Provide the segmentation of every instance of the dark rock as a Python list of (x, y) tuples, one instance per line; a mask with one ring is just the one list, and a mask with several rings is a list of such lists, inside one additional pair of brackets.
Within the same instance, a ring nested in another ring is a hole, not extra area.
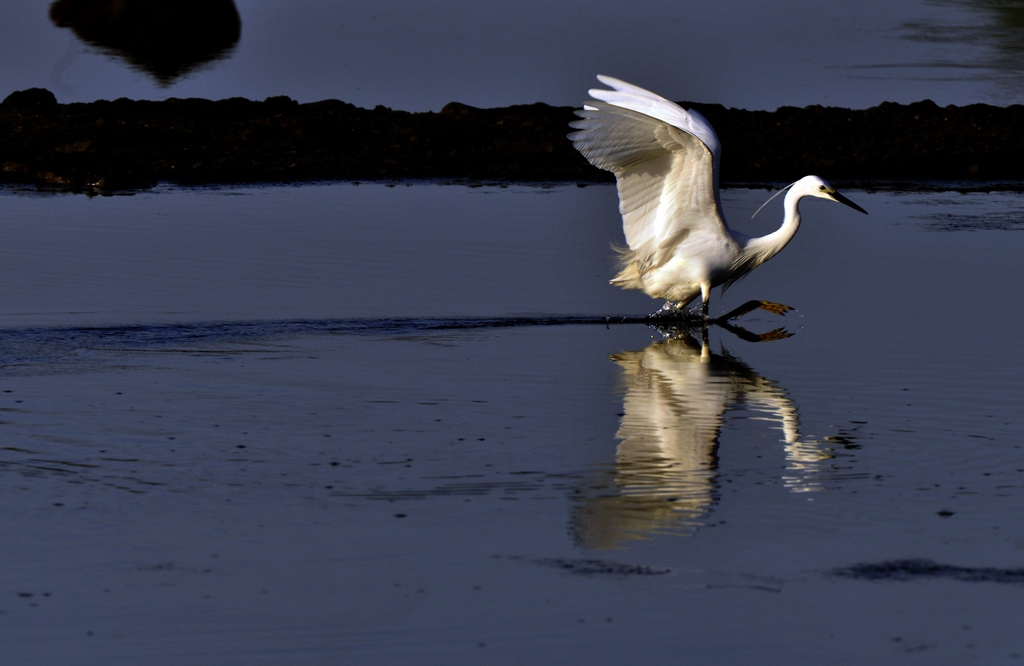
[(238, 42), (241, 34), (241, 21), (233, 0), (57, 0), (50, 6), (50, 19), (56, 26), (70, 28), (82, 41), (127, 61), (131, 66), (148, 74), (162, 85), (168, 85), (178, 78), (198, 68), (227, 56)]
[(26, 90), (13, 92), (3, 100), (2, 105), (10, 109), (18, 109), (25, 110), (50, 108), (57, 105), (57, 100), (54, 94), (47, 89), (39, 88), (32, 88)]
[[(380, 106), (368, 110), (335, 100), (301, 104), (284, 96), (260, 102), (237, 98), (223, 100), (169, 99), (161, 102), (121, 100), (59, 105), (49, 91), (37, 89), (12, 93), (0, 106), (0, 182), (33, 182), (52, 186), (115, 189), (145, 187), (161, 182), (195, 184), (369, 180), (434, 179), (451, 181), (608, 182), (612, 176), (589, 165), (566, 138), (574, 109), (536, 103), (485, 110), (453, 102), (438, 113), (411, 113)], [(712, 122), (723, 143), (722, 184), (775, 184), (813, 173), (837, 183), (858, 185), (955, 181), (960, 185), (1012, 181), (1003, 187), (1024, 187), (1024, 132), (1024, 107), (944, 107), (925, 101), (907, 105), (887, 103), (863, 111), (817, 106), (800, 109), (786, 106), (774, 112), (730, 109), (717, 105), (691, 104)]]

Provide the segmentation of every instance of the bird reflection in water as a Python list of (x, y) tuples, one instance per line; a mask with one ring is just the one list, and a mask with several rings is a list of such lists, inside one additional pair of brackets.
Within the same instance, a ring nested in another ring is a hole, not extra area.
[(182, 76), (228, 56), (239, 40), (241, 33), (241, 21), (233, 0), (58, 0), (50, 6), (50, 19), (56, 26), (70, 28), (81, 40), (110, 54), (124, 59), (133, 67), (153, 77), (160, 85), (167, 86)]
[(723, 349), (721, 354), (711, 353), (706, 338), (699, 342), (685, 329), (673, 329), (671, 336), (639, 351), (622, 352), (611, 357), (622, 369), (625, 386), (624, 407), (616, 437), (620, 440), (614, 464), (605, 478), (593, 479), (576, 506), (572, 528), (577, 543), (588, 548), (604, 549), (617, 547), (630, 540), (647, 538), (655, 533), (693, 534), (703, 523), (718, 498), (718, 464), (719, 434), (728, 410), (740, 407), (763, 414), (759, 418), (778, 430), (785, 448), (786, 470), (782, 482), (793, 492), (813, 491), (821, 487), (817, 477), (824, 462), (833, 457), (832, 450), (819, 441), (802, 441), (797, 408), (784, 390)]

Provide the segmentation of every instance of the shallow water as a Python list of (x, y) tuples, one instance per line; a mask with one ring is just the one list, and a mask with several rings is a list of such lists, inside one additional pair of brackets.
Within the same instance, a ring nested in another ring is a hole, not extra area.
[[(684, 653), (692, 663), (1000, 663), (1021, 656), (1024, 463), (1021, 416), (1024, 336), (1015, 282), (1023, 238), (1015, 222), (1017, 194), (847, 192), (870, 216), (815, 200), (804, 205), (805, 226), (782, 254), (711, 303), (720, 313), (754, 297), (796, 306), (784, 319), (757, 311), (739, 322), (756, 333), (784, 326), (793, 337), (754, 345), (716, 327), (707, 347), (633, 323), (538, 325), (533, 315), (641, 315), (656, 306), (645, 296), (610, 288), (611, 241), (619, 235), (614, 188), (488, 188), (327, 185), (314, 187), (160, 191), (128, 197), (86, 197), (5, 191), (6, 238), (0, 259), (0, 469), (5, 512), (0, 524), (0, 657), (6, 663), (475, 663), (668, 661)], [(778, 223), (778, 207), (741, 224), (769, 193), (729, 189), (723, 197), (734, 226), (758, 234)], [(503, 317), (501, 326), (479, 325), (481, 317)]]
[(1002, 105), (1024, 101), (1020, 29), (1022, 7), (1020, 1), (979, 3), (965, 0), (911, 0), (906, 2), (802, 0), (768, 3), (740, 0), (705, 3), (665, 1), (569, 3), (531, 0), (513, 5), (449, 0), (427, 3), (392, 0), (365, 5), (301, 0), (235, 0), (242, 23), (241, 39), (229, 55), (166, 85), (50, 23), (47, 3), (30, 0), (7, 0), (0, 10), (0, 94), (30, 87), (49, 87), (63, 103), (122, 97), (157, 99), (169, 97), (252, 98), (287, 95), (304, 102), (336, 97), (368, 108), (380, 104), (410, 111), (438, 110), (450, 100), (485, 107), (537, 102), (578, 105), (599, 72), (617, 76), (679, 99), (753, 109), (815, 104), (862, 108), (888, 101), (907, 103), (931, 98), (941, 105), (983, 102)]

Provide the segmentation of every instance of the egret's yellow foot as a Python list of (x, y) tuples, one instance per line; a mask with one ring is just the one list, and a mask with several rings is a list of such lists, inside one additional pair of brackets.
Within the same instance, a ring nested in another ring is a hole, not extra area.
[(758, 301), (757, 308), (765, 310), (772, 313), (784, 316), (786, 312), (793, 310), (794, 308), (790, 306), (782, 304), (765, 301)]
[(717, 321), (726, 321), (740, 317), (756, 309), (762, 309), (776, 314), (783, 315), (794, 308), (786, 305), (760, 300), (752, 300), (746, 302), (738, 307), (717, 319)]

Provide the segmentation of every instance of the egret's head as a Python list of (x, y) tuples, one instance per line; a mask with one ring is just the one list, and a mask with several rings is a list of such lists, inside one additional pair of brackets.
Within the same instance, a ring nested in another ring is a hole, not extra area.
[(841, 194), (826, 181), (816, 176), (811, 175), (803, 178), (794, 185), (793, 190), (800, 191), (807, 195), (834, 201), (844, 204), (862, 213), (867, 214), (865, 210)]
[(786, 196), (786, 201), (798, 201), (805, 196), (812, 196), (839, 202), (851, 207), (862, 213), (867, 214), (865, 210), (838, 192), (826, 181), (815, 175), (806, 176), (777, 192), (756, 210), (751, 220), (773, 200), (784, 192), (788, 192)]

